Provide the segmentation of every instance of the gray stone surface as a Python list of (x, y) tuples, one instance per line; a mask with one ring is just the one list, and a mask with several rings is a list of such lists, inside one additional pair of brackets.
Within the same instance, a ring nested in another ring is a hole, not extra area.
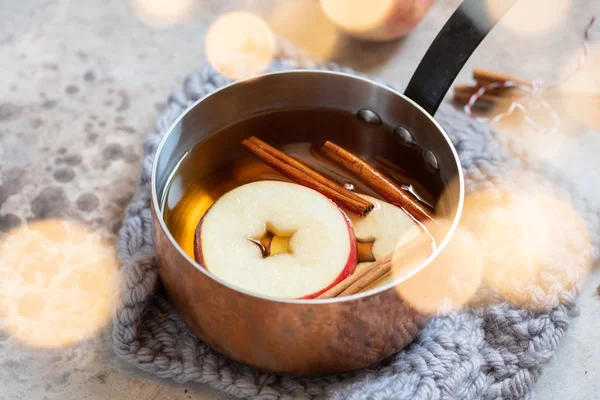
[[(134, 190), (143, 135), (152, 125), (167, 96), (181, 84), (181, 78), (204, 61), (203, 35), (214, 17), (230, 9), (247, 9), (266, 15), (274, 1), (197, 1), (199, 6), (186, 22), (161, 29), (149, 28), (133, 15), (129, 2), (118, 0), (92, 0), (81, 2), (62, 0), (24, 0), (0, 2), (0, 62), (2, 74), (0, 81), (0, 231), (7, 231), (28, 220), (44, 218), (72, 218), (84, 221), (96, 232), (114, 242), (124, 207)], [(111, 353), (104, 332), (70, 348), (41, 351), (24, 346), (6, 333), (0, 332), (0, 399), (215, 399), (224, 397), (205, 387), (179, 385), (151, 377), (122, 363)], [(458, 79), (466, 83), (473, 67), (481, 66), (522, 76), (556, 80), (569, 60), (580, 48), (582, 29), (596, 9), (594, 1), (571, 0), (567, 9), (549, 32), (525, 37), (511, 28), (540, 19), (552, 20), (551, 13), (545, 16), (532, 9), (539, 1), (523, 0), (481, 46)], [(580, 299), (581, 316), (574, 321), (558, 354), (541, 376), (536, 390), (538, 399), (599, 399), (600, 365), (600, 344), (593, 338), (600, 327), (600, 300), (595, 292), (600, 280), (600, 272), (596, 268), (585, 285)], [(406, 83), (432, 39), (459, 2), (455, 0), (439, 0), (417, 30), (403, 40), (382, 44), (367, 44), (348, 39), (340, 40), (334, 59), (355, 68), (401, 84)], [(600, 167), (594, 156), (600, 151), (597, 136), (575, 136), (563, 147), (561, 160), (552, 160), (556, 166), (568, 168), (588, 182), (600, 182)], [(521, 22), (518, 18), (531, 12), (532, 19)], [(596, 41), (600, 31), (597, 26), (593, 31)]]

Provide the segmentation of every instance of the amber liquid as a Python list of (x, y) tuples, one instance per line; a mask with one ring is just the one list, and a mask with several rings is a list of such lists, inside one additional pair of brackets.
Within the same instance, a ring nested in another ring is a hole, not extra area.
[[(248, 183), (265, 180), (291, 181), (265, 164), (247, 151), (241, 151), (239, 155), (210, 172), (206, 171), (200, 174), (198, 170), (199, 158), (203, 153), (202, 142), (185, 156), (172, 176), (167, 188), (163, 206), (164, 219), (173, 237), (190, 257), (194, 259), (194, 235), (198, 222), (211, 205), (222, 195), (235, 188)], [(362, 193), (381, 199), (379, 195), (350, 173), (325, 158), (315, 150), (315, 143), (300, 142), (286, 145), (276, 145), (278, 149), (298, 159), (315, 170), (358, 193)], [(434, 196), (401, 166), (386, 160), (367, 160), (373, 166), (380, 168), (404, 189), (412, 193), (425, 203), (433, 206), (435, 202)], [(286, 120), (302, 119), (308, 117), (305, 111), (286, 111)], [(255, 119), (270, 118), (268, 126), (273, 126), (274, 115), (268, 114), (255, 117)], [(216, 134), (228, 135), (228, 130), (240, 129), (233, 125)], [(340, 117), (347, 119), (349, 115), (341, 113)], [(315, 111), (311, 111), (310, 117), (314, 118)], [(328, 121), (333, 117), (327, 113)], [(257, 136), (262, 137), (258, 132)]]

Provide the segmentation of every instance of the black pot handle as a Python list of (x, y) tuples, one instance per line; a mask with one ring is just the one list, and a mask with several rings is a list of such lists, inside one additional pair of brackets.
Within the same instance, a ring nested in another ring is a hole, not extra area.
[[(409, 82), (404, 94), (424, 108), (430, 115), (434, 114), (458, 74), (475, 49), (507, 11), (515, 4), (518, 0), (464, 0), (447, 22), (437, 36), (427, 51)], [(486, 5), (490, 1), (498, 3), (493, 18), (488, 11)]]

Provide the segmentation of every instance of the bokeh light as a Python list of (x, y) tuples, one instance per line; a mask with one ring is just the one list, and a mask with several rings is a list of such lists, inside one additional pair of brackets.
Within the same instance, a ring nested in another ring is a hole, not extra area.
[(199, 7), (198, 0), (131, 0), (131, 6), (133, 13), (140, 21), (149, 26), (155, 28), (162, 28), (178, 24), (187, 20), (193, 13), (193, 11)]
[(274, 33), (303, 50), (312, 58), (318, 61), (326, 60), (332, 56), (339, 36), (337, 27), (328, 19), (317, 2), (313, 0), (285, 0), (277, 3), (269, 19), (269, 23)]
[[(526, 36), (543, 34), (560, 24), (567, 15), (571, 1), (569, 0), (555, 0), (551, 1), (543, 0), (520, 0), (506, 15), (500, 22), (501, 26), (517, 34)], [(492, 19), (499, 20), (506, 7), (505, 2), (494, 0), (486, 0), (487, 9)]]
[[(417, 267), (424, 263), (436, 248), (436, 239), (427, 231), (422, 232), (415, 235), (413, 231), (407, 231), (404, 235), (400, 235), (400, 238), (396, 237), (396, 244), (391, 246), (392, 260), (392, 270), (381, 277), (369, 285), (362, 291), (367, 291), (393, 282), (402, 280), (413, 273)], [(357, 266), (357, 270), (364, 268), (368, 268), (373, 262), (360, 262)], [(389, 241), (379, 248), (380, 252), (384, 248), (390, 248)], [(360, 256), (360, 248), (359, 250), (359, 258)]]
[[(353, 0), (320, 0), (321, 6), (326, 15), (339, 26), (343, 29), (352, 32), (363, 32), (380, 26), (391, 13), (396, 2), (393, 0), (374, 0), (367, 2), (357, 2)], [(404, 4), (407, 9), (410, 5), (409, 2), (398, 2)]]
[(35, 222), (9, 232), (0, 240), (0, 307), (5, 332), (18, 340), (33, 347), (52, 348), (67, 346), (91, 337), (108, 323), (112, 309), (112, 300), (118, 296), (118, 263), (113, 247), (82, 224), (55, 219)]
[[(459, 227), (454, 233), (447, 244), (437, 256), (419, 272), (400, 283), (396, 288), (401, 297), (418, 311), (425, 314), (434, 315), (446, 313), (458, 308), (468, 303), (478, 290), (482, 281), (483, 267), (483, 261), (476, 238), (467, 230)], [(393, 256), (394, 270), (394, 278), (400, 278), (422, 263), (431, 252), (426, 246), (432, 242), (422, 235), (420, 242), (416, 244), (416, 248), (407, 247), (398, 249)], [(451, 222), (444, 220), (440, 220), (438, 225), (432, 223), (427, 225), (428, 230), (439, 243), (450, 229)]]
[(329, 19), (335, 23), (338, 27), (350, 35), (361, 39), (379, 41), (391, 40), (407, 34), (419, 24), (435, 0), (375, 0), (365, 1), (343, 0), (320, 0), (321, 7)]
[(221, 16), (211, 24), (205, 39), (205, 49), (208, 60), (217, 71), (226, 77), (235, 80), (250, 77), (265, 71), (269, 66), (274, 56), (276, 47), (274, 37), (267, 23), (255, 14), (242, 11), (236, 11)]
[(523, 190), (495, 189), (475, 192), (467, 197), (461, 224), (476, 236), (484, 264), (484, 276), (486, 284), (506, 301), (520, 307), (536, 310), (546, 310), (557, 306), (561, 301), (571, 298), (589, 271), (591, 260), (590, 238), (585, 224), (579, 215), (566, 203), (546, 194), (527, 193)]
[(571, 57), (570, 61), (566, 65), (563, 71), (563, 79), (570, 76), (560, 87), (561, 91), (561, 98), (565, 109), (569, 116), (578, 122), (589, 128), (596, 129), (600, 129), (600, 43), (594, 43), (590, 48), (587, 59), (579, 71), (572, 73), (576, 71), (582, 55), (582, 49), (578, 48)]

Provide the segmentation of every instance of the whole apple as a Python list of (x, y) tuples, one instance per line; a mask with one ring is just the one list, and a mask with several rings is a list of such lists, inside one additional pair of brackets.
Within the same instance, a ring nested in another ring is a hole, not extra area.
[(349, 35), (363, 40), (384, 41), (395, 39), (404, 36), (414, 29), (423, 18), (435, 0), (371, 0), (367, 1), (345, 0), (320, 0), (323, 11), (332, 22)]

